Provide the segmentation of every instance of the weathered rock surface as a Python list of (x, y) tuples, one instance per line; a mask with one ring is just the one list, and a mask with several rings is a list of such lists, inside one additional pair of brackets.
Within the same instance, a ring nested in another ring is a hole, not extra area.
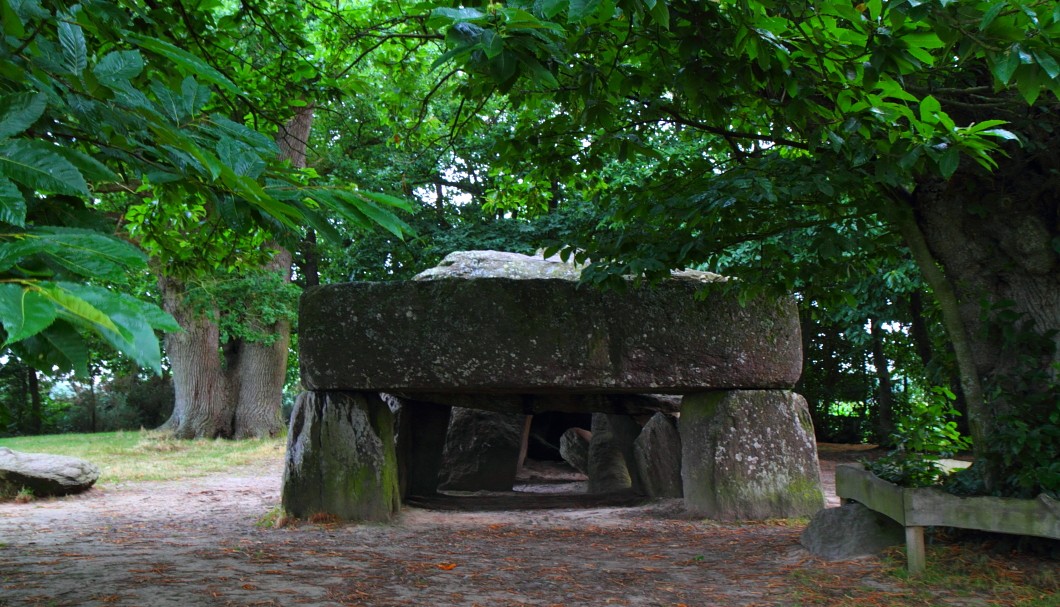
[(784, 388), (792, 386), (801, 372), (801, 345), (796, 308), (792, 300), (761, 299), (742, 305), (722, 285), (699, 278), (674, 278), (654, 288), (631, 286), (622, 292), (597, 290), (572, 281), (566, 265), (537, 259), (545, 278), (521, 278), (528, 273), (469, 270), (418, 281), (324, 285), (305, 291), (300, 306), (300, 350), (303, 384), (311, 390), (366, 390), (405, 393), (502, 393), (513, 394), (582, 393), (676, 394), (696, 390), (724, 388)]
[(805, 400), (799, 395), (786, 391), (719, 391), (685, 396), (679, 423), (682, 452), (682, 474), (685, 503), (690, 514), (723, 520), (780, 518), (812, 515), (824, 506), (812, 423)]
[(904, 527), (897, 522), (858, 503), (854, 502), (835, 508), (822, 509), (815, 514), (801, 536), (800, 541), (805, 548), (815, 555), (830, 560), (841, 560), (877, 554), (887, 547), (904, 544)]
[(647, 422), (634, 442), (633, 454), (639, 479), (645, 494), (652, 497), (679, 498), (683, 496), (681, 473), (681, 443), (676, 420), (673, 416), (657, 413)]
[(588, 459), (588, 492), (593, 493), (607, 493), (628, 490), (640, 491), (640, 486), (633, 459), (633, 443), (640, 431), (640, 427), (631, 417), (598, 413), (594, 413), (592, 423), (592, 434), (589, 446)]
[(0, 447), (0, 495), (14, 495), (24, 488), (29, 490), (37, 497), (63, 496), (84, 491), (90, 488), (98, 479), (100, 471), (94, 464), (79, 458), (48, 454), (18, 452), (5, 447)]
[(487, 251), (461, 251), (450, 253), (435, 267), (424, 271), (415, 276), (413, 280), (475, 279), (488, 278), (536, 279), (552, 279), (574, 281), (580, 280), (581, 269), (579, 266), (564, 262), (557, 257), (546, 259), (540, 257), (508, 252), (485, 250)]
[(437, 493), (444, 451), (451, 412), (451, 407), (388, 395), (391, 402), (397, 405), (397, 429), (396, 446), (400, 485), (403, 498), (410, 495), (429, 496)]
[(498, 491), (512, 490), (517, 470), (525, 421), (525, 415), (499, 413), (474, 409), (454, 408), (451, 416), (442, 465), (440, 488), (444, 490), (477, 491), (481, 490)]
[(317, 513), (327, 513), (350, 521), (388, 521), (398, 511), (400, 504), (399, 480), (394, 441), (393, 415), (388, 405), (375, 393), (306, 392), (299, 395), (292, 413), (287, 445), (282, 496), (282, 505), (286, 511), (298, 517), (308, 517)]
[(648, 394), (569, 394), (557, 393), (535, 394), (483, 394), (416, 392), (401, 395), (419, 401), (459, 407), (507, 413), (539, 414), (549, 412), (578, 413), (591, 413), (598, 412), (627, 415), (651, 415), (657, 412), (675, 413), (679, 411), (681, 399), (680, 395)]
[(587, 475), (589, 468), (588, 463), (589, 447), (591, 439), (591, 432), (580, 428), (570, 428), (564, 432), (560, 440), (560, 454), (563, 460), (580, 472)]

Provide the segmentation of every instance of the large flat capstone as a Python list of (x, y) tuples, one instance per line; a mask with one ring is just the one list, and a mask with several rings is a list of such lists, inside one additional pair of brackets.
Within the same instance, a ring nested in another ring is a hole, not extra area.
[(565, 279), (455, 278), (387, 283), (364, 282), (327, 285), (306, 290), (300, 305), (300, 349), (302, 382), (308, 390), (383, 391), (405, 393), (682, 393), (712, 389), (772, 389), (793, 387), (801, 371), (801, 346), (796, 307), (791, 299), (756, 299), (742, 305), (724, 285), (676, 279), (655, 286), (603, 291)]

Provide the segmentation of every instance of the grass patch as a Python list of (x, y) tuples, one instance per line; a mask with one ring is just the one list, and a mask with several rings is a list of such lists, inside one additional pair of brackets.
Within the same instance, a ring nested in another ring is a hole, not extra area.
[(142, 430), (138, 432), (123, 431), (89, 434), (64, 434), (0, 439), (0, 445), (17, 451), (47, 453), (84, 458), (100, 468), (101, 476), (98, 483), (103, 485), (127, 482), (173, 480), (196, 477), (225, 471), (229, 468), (255, 464), (282, 458), (285, 447), (285, 438), (233, 440), (215, 439), (178, 440), (163, 432)]
[(793, 605), (801, 607), (865, 607), (869, 606), (908, 607), (931, 605), (972, 605), (986, 607), (1060, 607), (1060, 576), (1057, 572), (1055, 559), (1023, 554), (991, 554), (975, 541), (927, 546), (927, 570), (921, 575), (911, 576), (907, 573), (904, 547), (895, 547), (885, 552), (883, 557), (884, 569), (875, 574), (862, 571), (855, 575), (840, 571), (842, 563), (823, 563), (819, 568), (794, 571), (791, 575), (794, 587)]

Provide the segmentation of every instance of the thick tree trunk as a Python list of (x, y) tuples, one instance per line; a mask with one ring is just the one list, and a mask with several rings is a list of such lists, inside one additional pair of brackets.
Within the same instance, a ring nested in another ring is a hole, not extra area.
[(164, 341), (167, 355), (171, 364), (175, 397), (173, 413), (162, 429), (171, 430), (177, 438), (210, 438), (231, 436), (231, 413), (227, 403), (226, 381), (219, 353), (220, 330), (212, 314), (196, 309), (187, 303), (184, 283), (164, 276), (160, 280), (164, 309), (176, 319), (184, 331), (166, 334)]
[[(234, 410), (234, 438), (242, 438), (276, 436), (283, 428), (280, 412), (286, 375), (290, 336), (290, 324), (286, 319), (269, 326), (267, 333), (274, 336), (275, 340), (271, 344), (242, 342), (238, 346), (238, 360), (228, 368), (237, 378), (230, 382), (235, 397)], [(267, 271), (282, 272), (285, 281), (290, 282), (291, 276), (292, 254), (279, 246), (275, 255), (266, 267)]]
[[(291, 326), (288, 321), (282, 320), (271, 325), (266, 332), (275, 338), (271, 343), (242, 342), (234, 349), (235, 357), (229, 357), (229, 372), (232, 377), (234, 404), (234, 438), (276, 436), (283, 427), (280, 415), (283, 391), (286, 375)], [(314, 109), (311, 104), (300, 109), (280, 131), (277, 140), (282, 158), (289, 160), (293, 166), (301, 168), (306, 166), (307, 143), (313, 121)], [(289, 251), (273, 243), (276, 252), (264, 270), (281, 274), (285, 282), (291, 282), (293, 256)]]
[(1001, 422), (1006, 415), (1026, 416), (1026, 402), (1020, 395), (1037, 394), (1047, 406), (1057, 407), (1055, 365), (1060, 349), (1060, 256), (1055, 243), (1060, 242), (1060, 180), (1056, 179), (1057, 148), (1041, 142), (1031, 152), (1016, 150), (995, 172), (989, 174), (975, 166), (964, 166), (953, 179), (922, 181), (912, 195), (912, 214), (903, 231), (913, 250), (924, 247), (917, 259), (939, 298), (948, 332), (955, 348), (962, 377), (962, 391), (967, 402), (970, 425), (978, 455), (987, 461), (987, 486), (999, 486), (1001, 464), (989, 449)]

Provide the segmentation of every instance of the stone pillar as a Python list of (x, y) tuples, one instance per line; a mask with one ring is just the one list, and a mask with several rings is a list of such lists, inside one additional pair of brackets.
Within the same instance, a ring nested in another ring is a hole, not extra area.
[(592, 436), (589, 444), (588, 463), (588, 493), (604, 493), (627, 490), (641, 491), (633, 453), (633, 444), (640, 432), (640, 427), (632, 417), (625, 415), (594, 413), (592, 420)]
[(741, 391), (737, 390), (689, 394), (684, 397), (679, 423), (682, 452), (682, 485), (687, 510), (690, 514), (720, 520), (742, 520), (809, 516), (824, 506), (813, 428), (805, 400), (798, 394), (780, 390)]
[(423, 402), (404, 398), (392, 397), (399, 404), (397, 440), (397, 453), (402, 498), (412, 495), (429, 496), (437, 493), (442, 460), (452, 406)]
[(298, 398), (291, 418), (282, 491), (282, 505), (287, 512), (298, 517), (308, 517), (317, 513), (327, 513), (349, 521), (388, 521), (399, 510), (400, 502), (392, 413), (377, 393), (303, 392)]
[(519, 413), (503, 413), (454, 407), (445, 446), (441, 485), (442, 490), (475, 491), (511, 491), (514, 484), (526, 415)]
[(681, 472), (681, 443), (676, 420), (673, 416), (662, 413), (656, 413), (643, 428), (634, 442), (634, 457), (639, 479), (646, 495), (651, 497), (674, 498), (683, 498)]

